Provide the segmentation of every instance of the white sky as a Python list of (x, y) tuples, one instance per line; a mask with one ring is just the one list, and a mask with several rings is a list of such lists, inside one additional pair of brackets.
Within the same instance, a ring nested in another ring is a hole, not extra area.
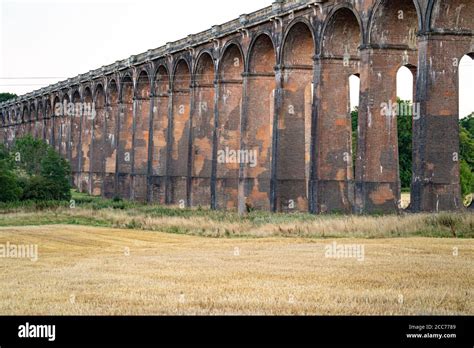
[[(97, 68), (182, 38), (236, 18), (241, 14), (248, 13), (272, 4), (272, 0), (242, 0), (238, 1), (214, 0), (182, 0), (178, 1), (156, 0), (0, 0), (0, 92), (12, 92), (20, 95)], [(462, 64), (467, 65), (461, 77), (461, 108), (460, 113), (463, 117), (474, 111), (474, 62), (466, 59)], [(410, 94), (409, 82), (403, 82), (399, 95), (406, 100)], [(408, 81), (407, 74), (401, 81)], [(359, 101), (353, 100), (353, 105)]]

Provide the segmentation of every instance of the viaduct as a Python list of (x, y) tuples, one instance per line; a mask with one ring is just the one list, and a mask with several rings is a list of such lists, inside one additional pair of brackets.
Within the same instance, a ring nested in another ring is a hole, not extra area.
[[(0, 105), (0, 141), (10, 147), (15, 138), (28, 134), (44, 139), (71, 162), (74, 186), (92, 194), (165, 204), (181, 204), (242, 211), (249, 206), (259, 210), (360, 213), (380, 212), (389, 213), (400, 209), (400, 188), (396, 115), (382, 116), (381, 105), (396, 100), (396, 74), (400, 67), (407, 66), (415, 75), (415, 101), (420, 108), (421, 117), (413, 121), (413, 158), (412, 211), (427, 212), (462, 209), (460, 189), (458, 108), (458, 63), (465, 54), (474, 59), (474, 0), (275, 0), (271, 6), (208, 30), (25, 95)], [(352, 74), (361, 78), (357, 146), (353, 146), (350, 111), (349, 78)], [(63, 103), (94, 106), (93, 118), (81, 112), (60, 116), (54, 111)], [(257, 154), (255, 163), (234, 160), (233, 152)], [(227, 161), (218, 160), (225, 151)]]

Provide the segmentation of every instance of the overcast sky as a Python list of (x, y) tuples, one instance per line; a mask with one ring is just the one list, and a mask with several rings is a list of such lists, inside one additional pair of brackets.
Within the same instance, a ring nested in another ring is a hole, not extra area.
[[(0, 92), (9, 92), (23, 94), (114, 62), (182, 38), (236, 18), (241, 14), (252, 12), (271, 4), (273, 0), (241, 0), (237, 1), (215, 0), (183, 0), (177, 1), (157, 0), (0, 0)], [(461, 108), (461, 115), (467, 115), (474, 110), (474, 64), (470, 61), (463, 82)], [(407, 92), (407, 88), (401, 88), (401, 92)], [(401, 95), (405, 100), (407, 95)]]

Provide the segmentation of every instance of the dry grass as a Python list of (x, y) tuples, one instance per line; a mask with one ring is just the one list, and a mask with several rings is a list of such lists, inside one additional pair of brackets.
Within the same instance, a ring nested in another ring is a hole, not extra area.
[[(382, 238), (405, 237), (433, 237), (450, 238), (455, 237), (474, 238), (474, 213), (413, 214), (380, 216), (318, 216), (307, 214), (279, 214), (257, 213), (243, 219), (232, 213), (187, 211), (179, 215), (179, 210), (171, 210), (159, 215), (151, 209), (145, 211), (134, 209), (123, 210), (78, 208), (74, 209), (59, 208), (54, 210), (38, 211), (19, 211), (0, 214), (0, 226), (17, 226), (62, 224), (152, 231), (220, 238), (259, 238), (274, 237), (333, 238)], [(165, 215), (176, 212), (177, 216)]]
[[(361, 239), (338, 239), (337, 243), (360, 243), (365, 245), (366, 261), (360, 262), (353, 259), (325, 259), (324, 247), (333, 240), (299, 239), (293, 238), (214, 239), (141, 231), (58, 225), (34, 227), (0, 227), (0, 243), (39, 244), (39, 260), (35, 263), (28, 260), (0, 259), (2, 282), (0, 293), (0, 314), (65, 315), (204, 314), (316, 314), (320, 315), (349, 314), (405, 314), (474, 314), (473, 294), (474, 264), (474, 240), (424, 238), (359, 240)], [(334, 222), (328, 228), (352, 230), (350, 219), (346, 222)], [(263, 225), (262, 236), (274, 233), (270, 226)], [(459, 256), (453, 256), (454, 247), (459, 249)], [(415, 222), (410, 219), (403, 223), (407, 226)], [(386, 226), (395, 223), (388, 218)]]

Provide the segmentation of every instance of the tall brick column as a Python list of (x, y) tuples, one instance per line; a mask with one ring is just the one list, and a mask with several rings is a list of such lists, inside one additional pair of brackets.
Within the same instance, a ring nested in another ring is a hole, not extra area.
[(462, 208), (459, 167), (459, 95), (458, 91), (459, 71), (459, 61), (464, 54), (474, 51), (474, 42), (470, 36), (439, 34), (424, 35), (420, 40), (419, 76), (417, 86), (417, 99), (421, 106), (421, 119), (414, 124), (414, 171), (412, 188), (412, 209), (417, 212), (432, 212), (458, 210)]
[(317, 138), (316, 150), (318, 154), (317, 197), (317, 211), (321, 213), (332, 212), (338, 212), (351, 213), (354, 200), (352, 149), (352, 128), (350, 106), (349, 76), (357, 71), (357, 60), (345, 62), (342, 57), (336, 58), (323, 57), (319, 60), (320, 78), (317, 85), (318, 97), (318, 105)]
[(361, 82), (359, 114), (359, 128), (358, 151), (356, 162), (356, 201), (355, 208), (356, 212), (375, 213), (389, 213), (398, 211), (400, 205), (401, 193), (399, 170), (397, 115), (391, 112), (387, 106), (396, 104), (397, 100), (396, 85), (398, 68), (409, 63), (416, 64), (416, 50), (408, 51), (395, 46), (385, 47), (372, 46), (361, 49)]

